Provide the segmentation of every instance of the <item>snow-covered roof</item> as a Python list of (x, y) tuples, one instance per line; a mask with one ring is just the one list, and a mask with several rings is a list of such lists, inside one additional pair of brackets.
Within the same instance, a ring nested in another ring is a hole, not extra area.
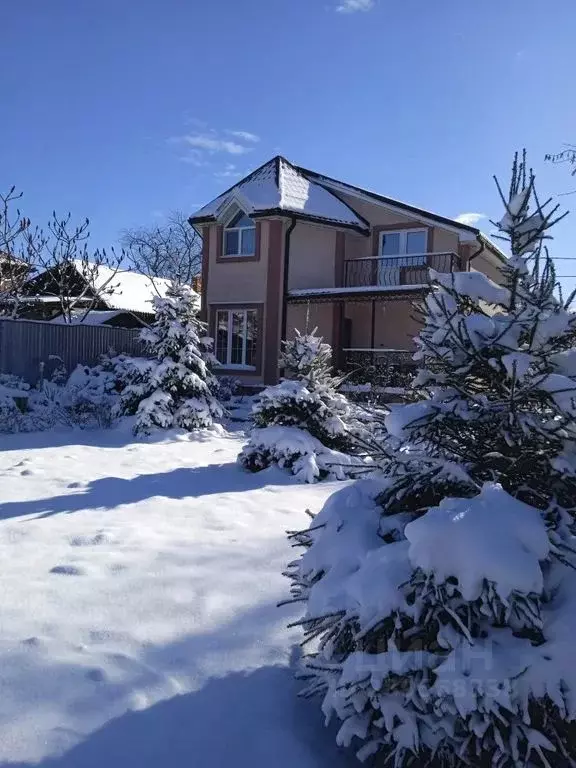
[(273, 211), (291, 213), (302, 217), (353, 228), (366, 234), (370, 232), (370, 224), (338, 195), (343, 194), (402, 211), (406, 215), (444, 227), (457, 233), (463, 242), (481, 239), (500, 261), (506, 261), (507, 257), (500, 248), (475, 227), (418, 207), (292, 164), (282, 156), (277, 156), (240, 181), (221, 195), (194, 213), (189, 219), (192, 224), (215, 220), (228, 210), (230, 203), (235, 202), (250, 215)]
[(275, 211), (296, 214), (312, 220), (322, 220), (366, 232), (370, 229), (368, 223), (348, 205), (323, 186), (309, 178), (300, 170), (282, 157), (276, 157), (245, 178), (236, 185), (193, 214), (190, 219), (192, 223), (204, 220), (217, 219), (234, 201), (251, 215)]
[[(110, 310), (123, 310), (137, 313), (154, 314), (153, 300), (156, 295), (162, 298), (166, 297), (171, 281), (163, 278), (152, 278), (137, 272), (126, 270), (116, 270), (107, 266), (90, 263), (88, 271), (88, 281), (92, 286), (100, 301)], [(42, 295), (31, 295), (23, 297), (22, 301), (31, 304), (43, 303), (48, 304), (60, 304), (61, 298), (53, 291)], [(74, 295), (69, 297), (69, 301), (79, 308), (87, 306), (93, 301), (92, 296), (88, 294), (82, 297)], [(80, 259), (73, 263), (80, 277), (86, 279), (85, 265)], [(45, 270), (34, 277), (30, 284), (34, 284), (44, 273), (51, 270)]]
[(105, 266), (99, 266), (94, 281), (94, 286), (97, 291), (105, 286), (104, 290), (112, 288), (113, 292), (102, 297), (104, 302), (110, 309), (131, 311), (152, 314), (154, 311), (152, 301), (154, 296), (165, 297), (170, 284), (169, 280), (158, 278), (151, 279), (145, 275), (135, 272), (122, 270), (115, 273), (113, 269)]
[[(95, 326), (102, 325), (116, 317), (123, 314), (132, 314), (127, 310), (92, 310), (85, 316), (85, 310), (80, 309), (72, 314), (72, 323)], [(60, 315), (49, 321), (54, 324), (69, 324), (67, 319), (62, 315)]]

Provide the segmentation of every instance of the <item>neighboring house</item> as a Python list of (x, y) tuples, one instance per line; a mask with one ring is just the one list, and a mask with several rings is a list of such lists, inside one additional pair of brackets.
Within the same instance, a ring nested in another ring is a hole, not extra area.
[(4, 291), (11, 292), (28, 276), (32, 269), (30, 264), (20, 259), (9, 253), (0, 251), (0, 294)]
[[(153, 319), (153, 315), (144, 315), (138, 316), (131, 312), (124, 310), (91, 310), (87, 315), (85, 310), (73, 311), (72, 324), (78, 324), (94, 326), (104, 326), (126, 328), (143, 328)], [(68, 320), (61, 313), (49, 321), (54, 324), (68, 324)]]
[(281, 339), (290, 338), (295, 330), (317, 330), (332, 347), (335, 367), (344, 368), (378, 357), (408, 355), (419, 327), (411, 303), (427, 289), (429, 267), (441, 272), (479, 270), (498, 281), (505, 256), (478, 229), (364, 189), (300, 168), (278, 155), (191, 216), (189, 222), (203, 237), (202, 306), (223, 372), (239, 375), (246, 384), (275, 383), (279, 378), (278, 360)]
[[(157, 295), (164, 297), (171, 281), (158, 278), (153, 280), (142, 274), (124, 270), (116, 271), (105, 266), (99, 266), (91, 285), (82, 274), (81, 265), (71, 267), (76, 271), (68, 281), (74, 306), (72, 313), (73, 321), (93, 325), (109, 325), (118, 327), (133, 328), (141, 327), (151, 322), (154, 317), (152, 299)], [(61, 323), (66, 321), (61, 312), (61, 304), (58, 295), (58, 284), (52, 270), (46, 270), (25, 283), (23, 293), (29, 297), (22, 302), (25, 308), (21, 314), (24, 318), (48, 320)], [(74, 297), (80, 297), (77, 302), (73, 301)]]

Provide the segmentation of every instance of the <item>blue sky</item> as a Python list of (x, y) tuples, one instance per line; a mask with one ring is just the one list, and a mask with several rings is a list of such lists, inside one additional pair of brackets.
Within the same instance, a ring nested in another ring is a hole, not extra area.
[[(539, 176), (541, 194), (576, 190), (567, 168), (543, 163), (544, 154), (576, 139), (576, 101), (574, 95), (576, 6), (573, 0), (266, 0), (85, 0), (29, 0), (25, 6), (5, 0), (2, 8), (0, 186), (23, 189), (26, 210), (33, 219), (44, 221), (53, 209), (91, 218), (94, 245), (113, 245), (121, 228), (158, 221), (170, 209), (194, 210), (272, 155), (282, 153), (294, 162), (450, 216), (469, 211), (494, 216), (500, 212), (491, 174), (507, 177), (512, 151), (525, 145)], [(554, 253), (572, 257), (576, 212), (560, 226)], [(563, 273), (576, 274), (576, 262), (560, 262)], [(560, 198), (567, 207), (576, 207), (576, 195)]]

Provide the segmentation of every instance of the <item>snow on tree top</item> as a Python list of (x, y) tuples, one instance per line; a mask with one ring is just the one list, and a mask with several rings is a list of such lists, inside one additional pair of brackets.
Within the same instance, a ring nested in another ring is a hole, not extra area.
[(437, 283), (447, 288), (452, 288), (462, 295), (464, 295), (476, 301), (481, 300), (491, 304), (498, 304), (507, 306), (510, 300), (510, 292), (507, 288), (497, 284), (481, 272), (457, 272), (446, 274), (430, 270), (430, 277)]
[(457, 578), (464, 600), (475, 600), (480, 594), (485, 579), (494, 583), (497, 593), (506, 601), (513, 591), (527, 593), (543, 591), (543, 579), (540, 563), (549, 553), (549, 541), (545, 525), (538, 510), (515, 499), (505, 492), (499, 484), (486, 483), (479, 495), (470, 499), (447, 498), (425, 515), (405, 526), (405, 534), (410, 543), (409, 556), (413, 566), (434, 574), (439, 583), (451, 577)]
[(375, 497), (383, 488), (382, 480), (367, 479), (359, 481), (333, 496), (316, 518), (314, 524), (317, 528), (314, 546), (307, 550), (302, 558), (302, 572), (311, 575), (323, 573), (323, 578), (310, 593), (306, 615), (310, 617), (325, 615), (334, 611), (344, 611), (359, 617), (363, 629), (379, 617), (390, 615), (402, 601), (400, 586), (410, 577), (410, 565), (406, 555), (407, 543), (402, 541), (384, 548), (373, 518), (378, 515)]
[(318, 218), (355, 227), (364, 231), (368, 231), (368, 225), (347, 205), (322, 185), (308, 178), (298, 169), (283, 158), (275, 158), (242, 181), (234, 187), (205, 206), (192, 215), (191, 220), (213, 217), (217, 218), (228, 206), (231, 202), (236, 202), (249, 213), (278, 209), (300, 214), (312, 218)]

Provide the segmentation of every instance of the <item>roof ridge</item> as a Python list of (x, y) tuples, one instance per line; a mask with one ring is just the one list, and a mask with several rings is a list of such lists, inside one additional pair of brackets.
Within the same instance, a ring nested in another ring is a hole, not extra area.
[(348, 208), (359, 220), (363, 222), (368, 229), (370, 229), (371, 225), (369, 221), (363, 216), (359, 213), (349, 203), (344, 200), (333, 190), (329, 189), (318, 181), (314, 183), (316, 183), (324, 189), (331, 195)]
[[(371, 224), (347, 202), (342, 199), (334, 191), (327, 188), (320, 182), (317, 180), (310, 179), (302, 168), (294, 164), (282, 155), (278, 155), (275, 159), (278, 163), (279, 170), (281, 169), (283, 164), (284, 164), (294, 171), (300, 176), (304, 178), (307, 182), (321, 187), (326, 193), (335, 199), (351, 212), (350, 213), (363, 223), (369, 230)], [(279, 186), (281, 206), (282, 207), (283, 192), (280, 186), (282, 176), (279, 173)]]

